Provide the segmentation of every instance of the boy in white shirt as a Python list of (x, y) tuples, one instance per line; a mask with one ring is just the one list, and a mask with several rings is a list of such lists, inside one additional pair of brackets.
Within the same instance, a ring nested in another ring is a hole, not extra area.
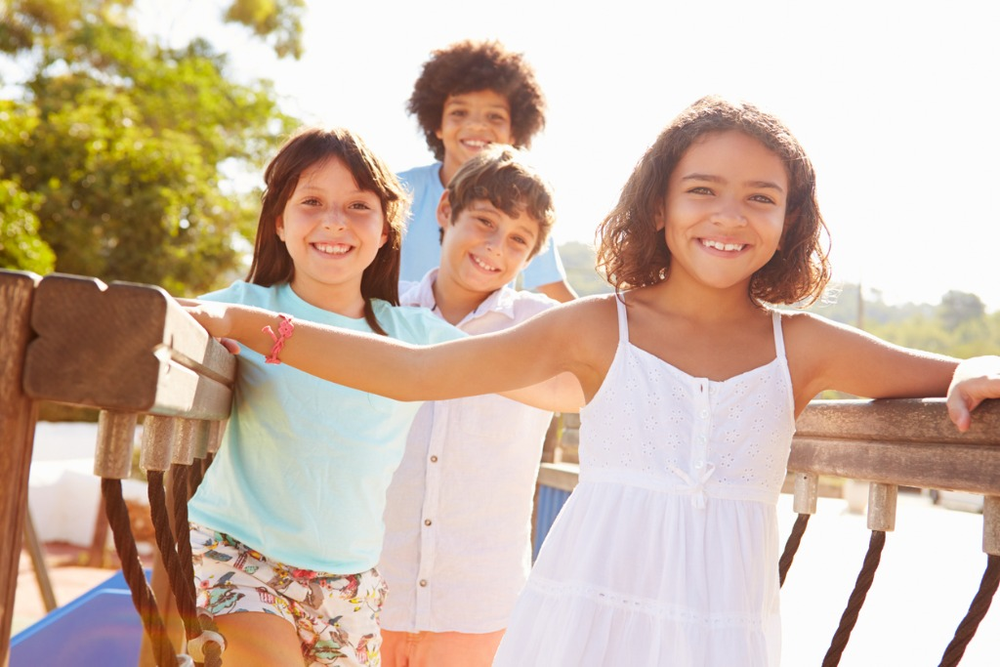
[[(379, 570), (388, 583), (389, 593), (381, 614), (383, 667), (489, 667), (529, 568), (532, 503), (543, 440), (553, 414), (495, 395), (426, 403), (420, 410), (409, 433), (405, 454), (387, 492), (386, 534)], [(496, 144), (470, 159), (458, 170), (438, 204), (437, 217), (442, 233), (440, 267), (401, 291), (401, 305), (424, 306), (471, 335), (506, 329), (559, 303), (543, 295), (511, 289), (508, 284), (544, 245), (555, 217), (549, 185), (522, 162), (518, 150)]]

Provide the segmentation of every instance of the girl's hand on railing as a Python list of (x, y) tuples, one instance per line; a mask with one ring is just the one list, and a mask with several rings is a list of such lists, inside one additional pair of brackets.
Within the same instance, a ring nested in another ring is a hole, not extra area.
[(946, 402), (950, 418), (961, 432), (967, 431), (971, 423), (971, 413), (983, 400), (1000, 398), (1000, 356), (984, 356), (963, 360), (956, 369), (947, 396)]
[(214, 302), (200, 301), (193, 299), (176, 299), (179, 304), (202, 326), (214, 337), (220, 341), (230, 353), (237, 354), (241, 351), (238, 341), (225, 337), (231, 330), (232, 324), (229, 317), (229, 309), (227, 304)]

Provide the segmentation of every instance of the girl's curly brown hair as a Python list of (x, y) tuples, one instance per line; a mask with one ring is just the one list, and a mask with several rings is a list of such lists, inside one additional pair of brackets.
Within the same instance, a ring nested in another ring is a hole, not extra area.
[(513, 145), (520, 148), (529, 148), (532, 137), (544, 127), (546, 103), (533, 69), (524, 59), (522, 54), (510, 52), (499, 41), (482, 41), (466, 40), (432, 52), (431, 57), (424, 65), (407, 105), (408, 112), (416, 117), (429, 147), (437, 160), (444, 160), (444, 144), (435, 134), (441, 127), (445, 101), (449, 96), (490, 89), (506, 97), (510, 107)]
[(781, 246), (768, 263), (754, 274), (750, 283), (750, 298), (756, 303), (784, 304), (813, 303), (819, 298), (830, 279), (828, 231), (818, 208), (815, 171), (804, 150), (781, 121), (747, 103), (734, 103), (710, 95), (695, 102), (666, 127), (640, 160), (621, 192), (619, 202), (597, 228), (597, 264), (617, 292), (655, 284), (667, 278), (671, 260), (663, 231), (656, 228), (655, 213), (665, 199), (669, 177), (686, 150), (696, 141), (707, 134), (736, 130), (758, 140), (782, 160), (789, 178), (789, 191)]

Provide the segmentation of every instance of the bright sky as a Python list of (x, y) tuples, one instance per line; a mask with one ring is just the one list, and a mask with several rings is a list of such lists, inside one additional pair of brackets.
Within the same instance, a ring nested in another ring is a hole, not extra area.
[(397, 172), (433, 159), (404, 104), (428, 52), (464, 38), (496, 38), (532, 62), (549, 102), (547, 129), (534, 140), (531, 159), (555, 186), (559, 216), (555, 240), (591, 242), (595, 226), (612, 205), (636, 161), (666, 123), (695, 99), (711, 92), (748, 100), (781, 117), (802, 143), (818, 171), (820, 203), (832, 235), (834, 278), (882, 291), (887, 302), (937, 302), (950, 288), (979, 294), (991, 311), (1000, 310), (1000, 282), (997, 278), (1000, 243), (1000, 119), (997, 82), (1000, 78), (1000, 4), (978, 0), (930, 1), (850, 0), (833, 3), (765, 0), (673, 3), (630, 0), (582, 3), (512, 0), (488, 5), (456, 0), (310, 1), (305, 20), (305, 54), (301, 61), (280, 62), (240, 30), (218, 26), (218, 3), (171, 0), (138, 0), (143, 30), (181, 41), (200, 31), (229, 53), (239, 74), (273, 79), (287, 112), (309, 123), (346, 126), (358, 132)]

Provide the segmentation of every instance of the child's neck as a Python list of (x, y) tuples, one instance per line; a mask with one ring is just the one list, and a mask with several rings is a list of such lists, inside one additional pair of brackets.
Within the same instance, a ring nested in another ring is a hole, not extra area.
[(693, 320), (710, 321), (731, 321), (746, 317), (759, 316), (761, 308), (751, 300), (749, 294), (749, 283), (736, 285), (727, 289), (717, 289), (686, 279), (687, 275), (670, 275), (663, 281), (652, 288), (654, 298), (669, 306), (670, 310), (678, 314), (687, 313)]
[(293, 291), (300, 299), (313, 306), (348, 318), (359, 319), (364, 317), (365, 300), (360, 291), (360, 285), (355, 289), (339, 289), (335, 286), (326, 286), (322, 289), (316, 289), (293, 280), (290, 286)]
[(432, 286), (432, 290), (435, 301), (435, 308), (442, 318), (451, 324), (457, 325), (480, 306), (493, 292), (480, 292), (466, 289), (439, 274)]

